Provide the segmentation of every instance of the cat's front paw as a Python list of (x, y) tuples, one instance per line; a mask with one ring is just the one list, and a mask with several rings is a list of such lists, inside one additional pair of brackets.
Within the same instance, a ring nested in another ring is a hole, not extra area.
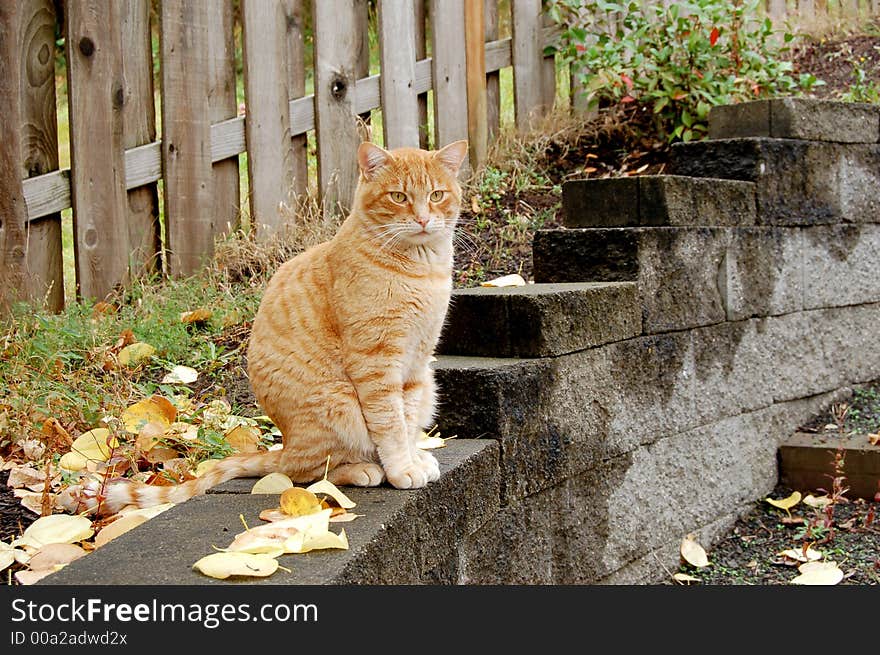
[(393, 469), (386, 467), (387, 480), (395, 487), (399, 489), (411, 489), (423, 487), (439, 478), (439, 467), (435, 458), (428, 453), (417, 453), (412, 462), (400, 467)]
[(439, 479), (440, 475), (439, 465), (437, 460), (433, 454), (419, 448), (416, 452), (416, 458), (420, 463), (422, 467), (427, 473), (429, 482)]

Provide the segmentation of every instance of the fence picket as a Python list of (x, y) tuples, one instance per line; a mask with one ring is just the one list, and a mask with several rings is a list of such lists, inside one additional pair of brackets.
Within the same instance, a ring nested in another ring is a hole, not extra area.
[[(208, 84), (209, 102), (209, 119), (212, 124), (236, 117), (238, 109), (236, 93), (234, 29), (232, 0), (216, 0), (207, 4), (207, 16), (209, 35), (209, 80)], [(239, 227), (240, 198), (238, 156), (213, 163), (213, 223), (215, 234), (224, 234)]]
[(484, 7), (482, 2), (467, 2), (465, 6), (465, 21), (467, 102), (468, 122), (469, 156), (471, 167), (475, 170), (484, 164), (487, 156), (488, 140), (488, 122), (486, 84)]
[(161, 28), (162, 82), (162, 124), (163, 128), (162, 153), (165, 187), (165, 214), (169, 270), (172, 275), (189, 275), (194, 273), (212, 256), (214, 235), (213, 220), (213, 182), (208, 94), (209, 74), (209, 33), (206, 3), (183, 0), (163, 0)]
[(430, 10), (432, 33), (432, 51), (435, 134), (434, 148), (442, 147), (454, 141), (468, 138), (468, 130), (465, 39), (465, 17), (463, 0), (431, 0)]
[[(286, 17), (287, 33), (287, 57), (288, 91), (290, 99), (302, 98), (305, 94), (306, 84), (305, 53), (304, 0), (284, 0)], [(308, 137), (304, 134), (292, 136), (291, 148), (293, 183), (293, 194), (304, 195), (308, 190), (309, 179), (308, 172)]]
[(378, 18), (380, 39), (381, 77), (380, 83), (385, 148), (419, 147), (419, 129), (418, 100), (415, 88), (415, 64), (416, 58), (415, 35), (415, 8), (412, 0), (380, 0)]
[[(415, 35), (416, 57), (417, 61), (423, 60), (427, 57), (426, 40), (426, 4), (425, 0), (415, 0)], [(418, 93), (419, 144), (422, 149), (428, 149), (430, 141), (429, 134), (430, 134), (428, 112), (428, 93)]]
[[(124, 0), (122, 17), (122, 50), (125, 85), (125, 101), (123, 109), (124, 148), (130, 149), (156, 141), (156, 134), (152, 54), (150, 28), (150, 0)], [(136, 274), (154, 272), (160, 268), (160, 255), (161, 247), (157, 183), (152, 182), (127, 192), (127, 218), (132, 272)]]
[(318, 146), (318, 168), (319, 186), (323, 205), (328, 213), (335, 213), (339, 207), (345, 212), (351, 203), (358, 174), (355, 152), (361, 140), (358, 131), (354, 108), (356, 81), (363, 36), (357, 16), (356, 0), (337, 0), (333, 2), (313, 0), (315, 52), (315, 117)]
[[(500, 128), (500, 74), (496, 71), (486, 73), (487, 134), (487, 141), (492, 142), (495, 138)], [(484, 0), (484, 11), (485, 41), (489, 43), (497, 40), (499, 33), (499, 25), (498, 4), (497, 0)]]
[[(293, 178), (287, 65), (286, 22), (283, 5), (273, 0), (245, 0), (242, 4), (242, 16), (245, 60), (244, 73), (247, 104), (247, 117), (245, 123), (248, 153), (248, 176), (250, 187), (251, 220), (261, 238), (271, 237), (282, 225), (284, 218), (280, 205), (291, 201)], [(277, 62), (268, 67), (264, 62)]]
[[(8, 169), (10, 176), (26, 179), (58, 169), (58, 155), (54, 57), (44, 55), (55, 51), (55, 6), (50, 0), (37, 0), (23, 5), (18, 28), (12, 34), (18, 34), (18, 46), (21, 59), (20, 88), (14, 95), (20, 102), (22, 139), (20, 159), (16, 167)], [(46, 301), (46, 307), (52, 311), (60, 311), (64, 305), (63, 267), (60, 213), (56, 213), (27, 222), (26, 275), (22, 292), (25, 297), (39, 302)]]
[(512, 52), (514, 83), (515, 118), (517, 130), (528, 131), (543, 112), (544, 105), (542, 76), (543, 62), (541, 35), (542, 21), (541, 0), (511, 0), (512, 18)]
[(67, 4), (67, 50), (71, 160), (71, 175), (77, 287), (79, 296), (101, 299), (129, 280), (129, 239), (127, 222), (120, 218), (127, 215), (127, 198), (125, 180), (123, 114), (125, 95), (121, 30), (121, 4), (85, 0)]

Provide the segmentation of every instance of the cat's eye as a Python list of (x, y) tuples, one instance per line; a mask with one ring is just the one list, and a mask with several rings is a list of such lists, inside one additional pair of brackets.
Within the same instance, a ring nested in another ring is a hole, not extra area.
[(391, 198), (395, 203), (402, 204), (407, 201), (407, 196), (404, 192), (394, 191), (389, 194)]
[(441, 190), (435, 190), (431, 192), (429, 197), (430, 201), (434, 202), (438, 202), (442, 200), (445, 194), (445, 192)]

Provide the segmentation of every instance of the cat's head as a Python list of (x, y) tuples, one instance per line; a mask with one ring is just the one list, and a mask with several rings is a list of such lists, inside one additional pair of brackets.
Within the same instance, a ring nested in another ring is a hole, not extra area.
[(450, 239), (459, 214), (462, 193), (456, 178), (469, 148), (466, 141), (456, 141), (437, 151), (427, 151), (415, 148), (403, 148), (387, 151), (371, 143), (362, 143), (358, 150), (360, 176), (355, 198), (355, 206), (383, 247), (396, 245), (409, 246), (428, 244), (437, 240)]

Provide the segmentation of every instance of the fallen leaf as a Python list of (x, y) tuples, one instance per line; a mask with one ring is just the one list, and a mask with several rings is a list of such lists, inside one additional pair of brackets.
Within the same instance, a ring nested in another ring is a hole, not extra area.
[(116, 313), (117, 309), (114, 305), (103, 301), (99, 301), (93, 306), (92, 315), (93, 317), (97, 317), (101, 315), (107, 315)]
[(273, 472), (259, 479), (252, 488), (251, 494), (281, 494), (286, 490), (294, 486), (293, 483), (287, 475), (280, 472)]
[(268, 537), (246, 532), (235, 539), (225, 551), (228, 552), (239, 552), (257, 554), (265, 554), (273, 557), (277, 557), (285, 553), (284, 542), (287, 537)]
[(799, 568), (800, 575), (791, 580), (791, 584), (802, 585), (835, 585), (842, 581), (844, 574), (842, 570), (837, 566), (836, 562), (830, 561), (823, 562), (813, 561), (802, 564)]
[(808, 547), (806, 550), (802, 548), (789, 549), (779, 552), (778, 555), (800, 562), (807, 562), (820, 560), (823, 556), (823, 553)]
[(869, 444), (874, 445), (880, 445), (880, 432), (867, 435)]
[(356, 507), (356, 503), (351, 500), (334, 485), (326, 479), (324, 479), (310, 485), (306, 489), (314, 494), (325, 494), (331, 497), (341, 508), (350, 509)]
[(324, 532), (316, 533), (311, 533), (307, 532), (296, 535), (285, 542), (285, 548), (287, 553), (305, 553), (313, 550), (332, 549), (338, 549), (349, 550), (349, 544), (344, 529), (338, 535), (328, 530)]
[(817, 497), (810, 494), (803, 498), (803, 503), (813, 508), (822, 509), (831, 504), (832, 500), (826, 495), (821, 496)]
[(416, 446), (421, 449), (426, 450), (446, 447), (446, 439), (438, 436), (429, 436), (423, 432), (422, 437), (416, 441)]
[(165, 503), (144, 508), (139, 508), (133, 505), (123, 509), (118, 513), (122, 516), (137, 515), (143, 516), (149, 519), (154, 517), (168, 510), (176, 505), (173, 503)]
[(256, 428), (244, 425), (239, 425), (226, 433), (225, 438), (231, 447), (237, 452), (246, 453), (255, 452), (259, 450), (260, 433)]
[(212, 317), (213, 313), (210, 309), (200, 308), (195, 310), (183, 312), (180, 315), (180, 321), (186, 324), (193, 324), (204, 323)]
[(501, 287), (524, 286), (527, 284), (520, 274), (511, 274), (481, 283), (481, 287)]
[(689, 534), (681, 541), (680, 551), (682, 558), (688, 563), (697, 568), (701, 568), (709, 565), (707, 554), (701, 545), (695, 541), (694, 535)]
[(773, 506), (783, 510), (790, 516), (790, 509), (799, 503), (801, 499), (801, 492), (795, 491), (785, 499), (777, 500), (769, 498), (765, 498), (765, 501)]
[(63, 446), (68, 448), (73, 444), (73, 439), (67, 431), (56, 418), (49, 418), (44, 421), (41, 430), (43, 436), (54, 441), (57, 447)]
[[(43, 494), (40, 492), (33, 492), (27, 491), (20, 494), (16, 494), (19, 499), (22, 506), (35, 514), (42, 515), (42, 504)], [(20, 490), (14, 490), (17, 492)]]
[(29, 560), (29, 556), (24, 550), (16, 548), (4, 542), (0, 541), (0, 571), (4, 570), (13, 564), (14, 562), (25, 563)]
[(824, 431), (834, 431), (838, 429), (838, 425), (836, 424), (831, 423), (827, 424), (823, 427)]
[(284, 513), (279, 507), (262, 510), (259, 516), (260, 519), (269, 522), (274, 522), (291, 518), (288, 514)]
[(117, 537), (142, 524), (148, 520), (148, 517), (140, 514), (129, 514), (114, 521), (99, 531), (94, 541), (96, 548), (100, 547), (111, 541)]
[(34, 571), (53, 570), (55, 566), (67, 564), (87, 554), (85, 550), (79, 546), (67, 543), (53, 543), (44, 546), (31, 556), (28, 562), (29, 568)]
[(196, 381), (199, 374), (197, 370), (188, 366), (178, 365), (173, 367), (171, 371), (162, 378), (162, 384), (190, 384)]
[(682, 584), (697, 583), (701, 581), (699, 578), (683, 573), (679, 572), (672, 575), (673, 579)]
[(76, 452), (69, 452), (62, 456), (59, 460), (58, 464), (61, 469), (71, 472), (76, 472), (84, 470), (86, 468), (87, 458)]
[[(33, 491), (41, 491), (45, 484), (46, 476), (45, 472), (26, 465), (21, 465), (11, 469), (6, 483), (8, 487), (16, 488), (27, 487)], [(38, 485), (41, 487), (37, 489), (31, 488)]]
[(150, 358), (155, 354), (156, 350), (152, 345), (142, 342), (137, 342), (126, 346), (120, 351), (118, 357), (119, 363), (125, 366), (132, 366), (137, 364)]
[(471, 197), (471, 212), (475, 214), (480, 214), (482, 210), (481, 209), (478, 196), (475, 195)]
[(105, 428), (96, 428), (82, 434), (74, 440), (71, 446), (71, 452), (79, 455), (87, 460), (98, 461), (105, 461), (110, 457), (112, 449), (118, 447), (119, 443), (115, 436), (111, 438), (109, 429)]
[(785, 516), (780, 519), (781, 523), (788, 525), (799, 525), (805, 523), (805, 519), (800, 516)]
[(14, 576), (18, 583), (24, 586), (35, 584), (35, 583), (56, 571), (53, 569), (48, 570), (36, 571), (26, 570), (16, 572)]
[(193, 568), (208, 576), (219, 579), (225, 579), (232, 576), (265, 577), (274, 573), (279, 565), (276, 559), (266, 554), (257, 554), (241, 552), (219, 552), (203, 557), (194, 564)]
[(177, 408), (167, 399), (157, 394), (129, 406), (122, 414), (122, 420), (126, 430), (134, 434), (139, 434), (142, 428), (151, 423), (158, 423), (167, 429), (176, 420)]
[(342, 513), (338, 514), (331, 515), (329, 520), (331, 523), (336, 522), (350, 522), (363, 515), (347, 512), (347, 511)]
[(320, 501), (312, 491), (299, 487), (291, 487), (282, 493), (280, 499), (280, 506), (281, 510), (290, 516), (296, 517), (316, 513), (321, 511)]
[(57, 514), (39, 518), (25, 530), (22, 536), (12, 542), (12, 546), (21, 545), (27, 545), (37, 548), (54, 543), (72, 543), (90, 538), (94, 532), (89, 519), (83, 516), (75, 516), (63, 514)]

